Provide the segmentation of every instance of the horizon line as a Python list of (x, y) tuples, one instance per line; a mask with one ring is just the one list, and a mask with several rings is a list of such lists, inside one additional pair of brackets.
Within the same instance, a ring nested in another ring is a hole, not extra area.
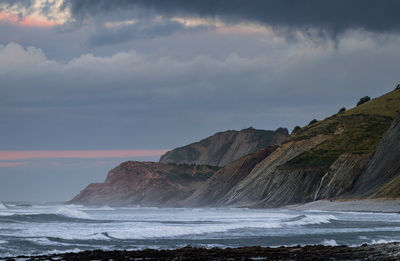
[(31, 159), (62, 158), (83, 158), (87, 159), (106, 158), (116, 158), (137, 157), (156, 156), (160, 156), (169, 150), (164, 149), (152, 150), (131, 150), (125, 149), (123, 150), (0, 150), (0, 161), (21, 160)]

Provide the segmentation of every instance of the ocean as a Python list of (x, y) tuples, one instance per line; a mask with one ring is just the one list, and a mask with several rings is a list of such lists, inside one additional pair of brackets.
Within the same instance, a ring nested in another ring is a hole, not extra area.
[(101, 207), (89, 207), (73, 205), (39, 204), (0, 204), (0, 258), (22, 255), (39, 255), (100, 249), (105, 250), (138, 250), (147, 248), (160, 249), (171, 249), (180, 248), (188, 245), (193, 246), (210, 248), (214, 247), (267, 246), (271, 247), (301, 245), (359, 245), (400, 241), (400, 214), (343, 212), (303, 211), (280, 209), (211, 208), (162, 208), (140, 207), (123, 208)]

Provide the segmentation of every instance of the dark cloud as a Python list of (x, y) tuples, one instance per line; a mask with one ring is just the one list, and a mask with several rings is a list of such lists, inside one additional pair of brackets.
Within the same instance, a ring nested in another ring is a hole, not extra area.
[(200, 30), (206, 27), (200, 26), (193, 28), (185, 28), (182, 24), (178, 22), (165, 20), (162, 20), (157, 22), (139, 21), (133, 24), (123, 26), (116, 28), (98, 27), (97, 33), (89, 37), (89, 46), (94, 47), (110, 44), (121, 43), (126, 42), (131, 40), (144, 39), (151, 39), (157, 37), (167, 36), (172, 34), (178, 31), (187, 31), (192, 32)]
[(148, 15), (162, 15), (169, 16), (180, 15), (219, 18), (227, 22), (234, 23), (245, 21), (255, 22), (270, 25), (278, 28), (299, 29), (305, 30), (314, 29), (323, 30), (330, 34), (336, 34), (352, 28), (359, 28), (375, 32), (398, 32), (400, 28), (400, 16), (398, 12), (400, 8), (400, 1), (394, 0), (383, 0), (379, 1), (373, 0), (307, 0), (303, 1), (293, 0), (252, 0), (248, 1), (238, 0), (198, 0), (194, 1), (182, 0), (116, 0), (112, 1), (104, 0), (66, 0), (66, 6), (70, 6), (72, 13), (76, 18), (81, 19), (87, 16), (95, 16), (114, 13), (121, 11), (140, 9), (146, 10)]
[[(400, 57), (399, 36), (382, 43), (360, 37), (346, 36), (339, 43), (339, 48), (275, 42), (266, 50), (260, 48), (257, 56), (247, 58), (235, 53), (221, 59), (201, 54), (184, 60), (165, 54), (141, 54), (134, 51), (118, 53), (112, 56), (102, 57), (90, 54), (74, 58), (65, 63), (48, 59), (40, 49), (31, 47), (25, 48), (17, 44), (0, 45), (0, 76), (1, 80), (0, 118), (4, 127), (0, 132), (3, 138), (0, 142), (2, 149), (43, 149), (166, 148), (177, 147), (225, 129), (239, 129), (250, 126), (267, 129), (275, 129), (281, 126), (291, 128), (308, 123), (312, 118), (320, 119), (336, 112), (339, 108), (354, 105), (359, 98), (366, 95), (374, 97), (394, 88), (397, 81)], [(233, 43), (243, 47), (242, 42)]]

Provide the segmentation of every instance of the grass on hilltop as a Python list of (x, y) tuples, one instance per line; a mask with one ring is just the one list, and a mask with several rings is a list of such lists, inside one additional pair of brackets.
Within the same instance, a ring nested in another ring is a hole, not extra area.
[(312, 167), (316, 166), (321, 167), (329, 167), (342, 153), (363, 154), (368, 154), (374, 152), (380, 140), (390, 125), (395, 116), (400, 113), (400, 90), (395, 90), (347, 111), (336, 114), (321, 121), (314, 123), (295, 131), (291, 136), (288, 141), (301, 140), (320, 134), (333, 135), (330, 138), (313, 149), (305, 152), (286, 163), (283, 167)]

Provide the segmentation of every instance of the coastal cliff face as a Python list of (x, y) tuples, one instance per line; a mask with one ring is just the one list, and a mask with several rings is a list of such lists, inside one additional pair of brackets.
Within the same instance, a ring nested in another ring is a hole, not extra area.
[(104, 183), (98, 183), (90, 184), (68, 203), (73, 204), (122, 206), (129, 205), (156, 206), (172, 206), (178, 201), (182, 200), (188, 197), (220, 168), (213, 166), (179, 164), (167, 164), (151, 162), (142, 162), (128, 161), (121, 164), (109, 172), (107, 178)]
[(211, 177), (197, 190), (187, 199), (181, 204), (185, 206), (217, 206), (222, 205), (220, 201), (228, 191), (247, 176), (255, 166), (257, 164), (271, 154), (279, 146), (271, 146), (240, 158), (228, 164), (219, 170)]
[(297, 141), (293, 141), (287, 142), (279, 146), (274, 152), (259, 163), (255, 167), (249, 174), (248, 176), (232, 188), (221, 200), (223, 205), (238, 206), (250, 206), (256, 204), (262, 199), (262, 195), (269, 189), (266, 185), (269, 183), (269, 179), (273, 174), (277, 166), (278, 166), (295, 157), (303, 152), (312, 148), (324, 141), (328, 137), (324, 135), (318, 135), (308, 139)]
[(385, 134), (380, 142), (378, 147), (372, 158), (368, 163), (367, 167), (358, 180), (353, 191), (354, 194), (362, 196), (374, 197), (395, 198), (400, 197), (400, 114), (398, 114), (389, 129)]
[[(332, 198), (346, 198), (359, 196), (353, 190), (361, 180), (365, 179), (362, 174), (383, 136), (400, 109), (400, 90), (396, 90), (350, 110), (331, 116), (322, 121), (311, 123), (307, 126), (297, 130), (272, 154), (255, 166), (249, 175), (230, 190), (221, 201), (223, 205), (230, 206), (273, 207), (291, 204), (309, 202), (317, 199)], [(395, 155), (384, 161), (376, 160), (383, 166), (380, 174), (369, 175), (372, 184), (379, 184), (379, 176), (385, 175), (390, 183), (386, 183), (386, 187), (381, 187), (379, 191), (391, 191), (385, 194), (395, 195), (400, 181), (395, 174), (398, 169), (399, 157), (397, 153), (398, 146), (392, 144), (397, 137), (394, 130), (387, 133), (388, 138), (382, 140), (386, 151), (379, 153), (379, 147), (375, 155), (383, 156), (388, 153)], [(361, 181), (362, 185), (369, 182)], [(394, 171), (388, 172), (389, 169)]]
[[(379, 198), (400, 198), (400, 88), (347, 111), (339, 113), (320, 121), (314, 121), (302, 128), (296, 128), (288, 138), (286, 129), (280, 129), (274, 132), (248, 129), (237, 132), (233, 131), (221, 132), (199, 142), (173, 150), (162, 156), (161, 161), (167, 161), (214, 164), (225, 167), (221, 168), (207, 165), (143, 162), (126, 162), (110, 171), (104, 183), (91, 184), (69, 203), (91, 205), (129, 205), (162, 206), (223, 206), (246, 207), (275, 207), (324, 199)], [(264, 146), (261, 150), (242, 156), (261, 146)], [(281, 145), (265, 146), (271, 143)]]
[(223, 166), (241, 157), (269, 146), (281, 144), (289, 135), (287, 129), (280, 128), (275, 131), (258, 130), (253, 128), (249, 128), (239, 131), (229, 131), (221, 132), (195, 143), (169, 151), (160, 158), (160, 163), (175, 163), (198, 164), (202, 164), (218, 166)]

